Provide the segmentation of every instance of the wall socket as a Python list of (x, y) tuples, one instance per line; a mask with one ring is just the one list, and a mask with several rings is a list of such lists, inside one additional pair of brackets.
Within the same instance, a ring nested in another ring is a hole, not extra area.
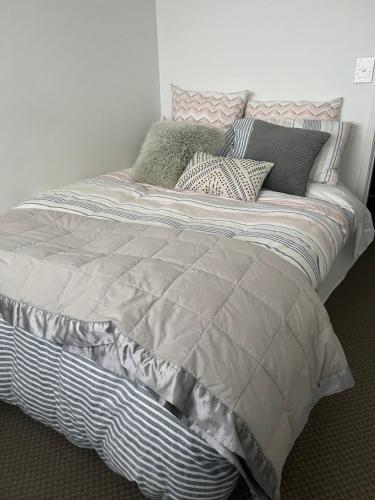
[(354, 79), (354, 83), (371, 83), (373, 78), (374, 71), (375, 57), (368, 57), (364, 58), (357, 58)]

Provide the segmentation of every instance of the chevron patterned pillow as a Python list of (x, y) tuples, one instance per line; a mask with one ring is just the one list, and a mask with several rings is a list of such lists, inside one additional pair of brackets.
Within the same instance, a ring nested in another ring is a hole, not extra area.
[(233, 93), (206, 92), (185, 90), (172, 84), (172, 119), (176, 121), (193, 122), (221, 128), (227, 128), (237, 119), (242, 118), (248, 96), (248, 91)]
[(207, 153), (196, 152), (186, 169), (178, 181), (175, 188), (181, 190), (188, 190), (221, 197), (246, 201), (255, 201), (266, 177), (272, 168), (274, 163), (247, 159), (234, 159), (230, 158), (213, 156)]
[(295, 120), (307, 119), (312, 120), (331, 120), (336, 121), (340, 119), (341, 110), (343, 102), (343, 98), (337, 98), (330, 101), (248, 101), (245, 110), (244, 117), (250, 117), (265, 121), (284, 120), (286, 119)]

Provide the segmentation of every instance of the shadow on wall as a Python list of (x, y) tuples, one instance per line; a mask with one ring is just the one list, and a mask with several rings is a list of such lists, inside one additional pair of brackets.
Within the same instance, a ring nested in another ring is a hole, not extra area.
[(122, 0), (59, 2), (1, 0), (0, 31), (1, 35), (0, 50), (1, 69), (0, 86), (0, 213), (40, 191), (63, 185), (77, 179), (132, 166), (149, 125), (160, 117), (160, 99), (156, 15), (154, 2), (147, 0)]

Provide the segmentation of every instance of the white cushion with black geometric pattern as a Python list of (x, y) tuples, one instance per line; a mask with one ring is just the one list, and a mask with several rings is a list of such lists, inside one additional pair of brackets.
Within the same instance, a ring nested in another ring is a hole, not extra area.
[(177, 190), (186, 190), (233, 199), (248, 201), (255, 201), (266, 177), (272, 168), (274, 163), (263, 161), (257, 161), (250, 159), (237, 159), (225, 157), (218, 157), (207, 153), (196, 152), (186, 169), (179, 179), (175, 187)]

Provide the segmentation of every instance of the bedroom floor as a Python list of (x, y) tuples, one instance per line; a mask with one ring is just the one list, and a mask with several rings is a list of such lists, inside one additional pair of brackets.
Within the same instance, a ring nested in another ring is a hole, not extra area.
[[(375, 244), (373, 244), (359, 261), (348, 277), (328, 301), (327, 306), (334, 328), (342, 343), (357, 382), (355, 388), (344, 393), (323, 399), (315, 408), (305, 429), (291, 453), (284, 472), (282, 487), (282, 500), (348, 500), (375, 499), (375, 392), (374, 388), (375, 372)], [(8, 500), (29, 499), (112, 499), (137, 500), (143, 498), (135, 487), (110, 471), (92, 451), (76, 448), (57, 433), (29, 419), (16, 408), (0, 403), (0, 499)], [(249, 498), (243, 484), (239, 484), (230, 500), (244, 500)]]

